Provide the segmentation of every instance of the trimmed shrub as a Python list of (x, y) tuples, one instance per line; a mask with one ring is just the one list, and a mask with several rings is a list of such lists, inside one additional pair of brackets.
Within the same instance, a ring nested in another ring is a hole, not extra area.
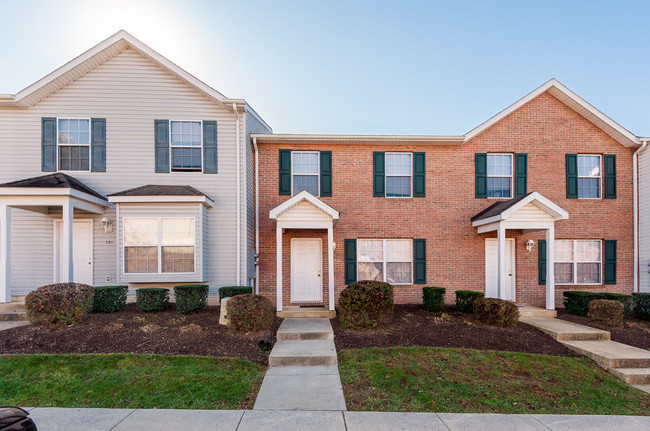
[(339, 312), (341, 325), (345, 328), (358, 329), (365, 329), (377, 327), (390, 323), (393, 318), (394, 305), (393, 298), (393, 290), (392, 285), (383, 282), (366, 280), (364, 281), (358, 281), (347, 286), (341, 293), (339, 299)]
[(599, 294), (601, 297), (597, 299), (615, 300), (623, 304), (624, 308), (624, 315), (630, 312), (632, 308), (632, 296), (627, 294), (612, 293), (603, 292)]
[(136, 290), (136, 296), (137, 310), (143, 312), (162, 311), (169, 301), (169, 289), (165, 288), (140, 288)]
[(221, 303), (221, 300), (226, 297), (233, 297), (237, 295), (250, 294), (254, 293), (252, 287), (246, 286), (225, 286), (218, 289), (219, 295), (219, 303)]
[(176, 307), (179, 314), (186, 314), (192, 311), (201, 310), (205, 307), (207, 300), (209, 286), (205, 284), (198, 284), (196, 285), (179, 285), (174, 287), (174, 291)]
[(249, 293), (250, 294), (243, 294), (232, 297), (228, 300), (228, 327), (233, 330), (242, 332), (270, 330), (272, 326), (274, 318), (274, 309), (272, 303), (266, 298), (262, 296)]
[(622, 327), (623, 325), (624, 306), (621, 302), (614, 300), (600, 299), (596, 299), (589, 302), (588, 309), (588, 316), (591, 320), (614, 327)]
[(476, 299), (485, 297), (483, 292), (463, 290), (457, 290), (456, 293), (456, 310), (466, 313), (474, 313), (473, 303)]
[(633, 308), (635, 315), (640, 318), (646, 320), (650, 320), (650, 293), (646, 292), (646, 293), (632, 293)]
[(503, 327), (513, 327), (517, 325), (519, 314), (518, 309), (514, 303), (502, 299), (490, 298), (476, 298), (473, 302), (473, 312), (481, 322), (492, 325)]
[(91, 311), (93, 303), (94, 289), (92, 286), (78, 283), (59, 283), (42, 286), (28, 294), (25, 299), (25, 306), (29, 320), (32, 325), (49, 325), (72, 324), (80, 320), (87, 313)]
[(128, 286), (96, 286), (94, 289), (94, 293), (92, 311), (95, 312), (114, 312), (122, 310), (126, 305)]
[(576, 291), (567, 291), (563, 293), (564, 299), (564, 307), (570, 312), (577, 315), (586, 316), (588, 313), (588, 308), (589, 302), (599, 299), (615, 300), (623, 304), (624, 308), (624, 312), (630, 311), (632, 298), (630, 295), (602, 292)]
[(445, 288), (440, 287), (424, 286), (423, 289), (423, 308), (428, 311), (435, 312), (439, 312), (443, 310), (444, 306), (444, 296), (446, 291)]

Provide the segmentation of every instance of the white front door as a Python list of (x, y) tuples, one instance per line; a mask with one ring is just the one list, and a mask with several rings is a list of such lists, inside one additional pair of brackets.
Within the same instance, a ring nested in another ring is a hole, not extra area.
[(319, 238), (293, 238), (291, 241), (291, 302), (322, 302), (323, 298), (322, 269), (322, 240)]
[[(485, 240), (486, 272), (486, 297), (495, 298), (499, 298), (498, 285), (498, 243), (496, 238), (489, 238)], [(505, 265), (506, 277), (503, 299), (511, 301), (515, 301), (516, 297), (515, 266), (515, 240), (512, 238), (506, 238), (505, 243)]]
[[(79, 283), (93, 285), (93, 264), (92, 231), (92, 220), (78, 220), (73, 222), (73, 281)], [(62, 282), (61, 275), (63, 272), (63, 221), (57, 221), (55, 225), (56, 227), (56, 247), (57, 253), (55, 257), (55, 282)]]

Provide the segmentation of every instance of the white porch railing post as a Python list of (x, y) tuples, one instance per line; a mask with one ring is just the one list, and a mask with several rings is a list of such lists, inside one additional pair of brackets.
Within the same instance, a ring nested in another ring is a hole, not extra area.
[(0, 303), (7, 303), (11, 302), (11, 255), (10, 246), (11, 208), (5, 204), (0, 204)]
[(554, 270), (554, 226), (551, 226), (546, 232), (547, 253), (546, 290), (546, 309), (553, 310), (555, 309), (555, 293)]
[(505, 281), (506, 274), (505, 244), (506, 242), (506, 230), (501, 223), (499, 225), (497, 233), (498, 251), (498, 298), (503, 299), (505, 298), (505, 293), (504, 295), (506, 280)]
[(276, 228), (276, 281), (277, 285), (276, 296), (276, 303), (277, 311), (280, 312), (282, 311), (283, 300), (282, 296), (283, 288), (283, 279), (282, 266), (283, 262), (282, 249), (282, 242), (283, 238), (282, 229), (279, 225)]
[(74, 209), (74, 205), (68, 199), (63, 206), (63, 256), (60, 257), (63, 263), (63, 270), (60, 279), (61, 282), (74, 282), (73, 241), (73, 231)]
[(329, 300), (329, 310), (332, 311), (335, 309), (334, 304), (334, 268), (334, 254), (333, 227), (329, 226), (328, 229), (328, 264), (329, 294), (328, 292)]

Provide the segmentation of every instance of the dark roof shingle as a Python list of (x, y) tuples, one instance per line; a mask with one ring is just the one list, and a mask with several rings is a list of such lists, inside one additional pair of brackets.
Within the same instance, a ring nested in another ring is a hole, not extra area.
[(106, 197), (97, 192), (77, 179), (64, 173), (55, 173), (42, 176), (29, 178), (0, 184), (0, 187), (12, 187), (35, 188), (69, 188), (74, 189), (101, 199), (106, 201)]
[(207, 196), (205, 194), (190, 186), (186, 185), (146, 185), (134, 188), (111, 194), (108, 196)]
[(472, 222), (479, 220), (484, 219), (495, 216), (502, 213), (509, 208), (513, 206), (531, 194), (529, 193), (506, 201), (499, 201), (494, 203), (472, 217), (471, 218)]

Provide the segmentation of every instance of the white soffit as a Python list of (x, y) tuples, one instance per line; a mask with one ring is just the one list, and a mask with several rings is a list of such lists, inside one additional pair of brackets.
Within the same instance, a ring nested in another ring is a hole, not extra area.
[(269, 213), (270, 218), (276, 220), (283, 214), (300, 203), (305, 201), (311, 204), (328, 215), (334, 220), (338, 220), (340, 213), (305, 190), (304, 190), (273, 209)]

